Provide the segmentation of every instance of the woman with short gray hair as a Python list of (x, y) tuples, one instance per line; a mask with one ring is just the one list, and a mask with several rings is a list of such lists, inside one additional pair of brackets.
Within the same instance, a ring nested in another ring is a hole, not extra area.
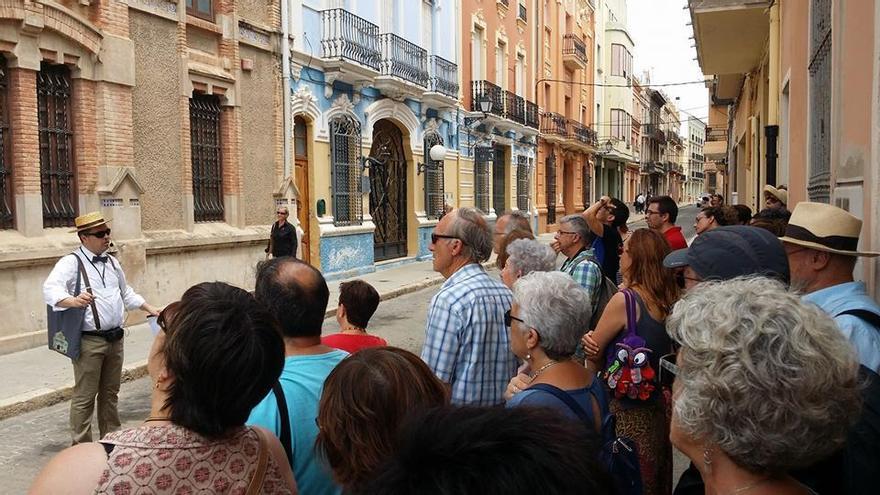
[[(602, 417), (607, 413), (607, 403), (602, 386), (583, 366), (572, 359), (584, 328), (588, 326), (592, 313), (589, 295), (568, 275), (557, 271), (531, 273), (520, 278), (513, 286), (514, 296), (511, 310), (506, 313), (505, 322), (510, 329), (510, 341), (511, 351), (527, 363), (529, 370), (528, 387), (523, 390), (516, 389), (513, 397), (508, 400), (507, 407), (547, 407), (557, 409), (561, 414), (576, 420), (586, 417), (593, 423), (587, 426), (600, 431)], [(576, 402), (580, 410), (573, 410), (561, 396), (566, 395)]]
[(681, 346), (677, 358), (677, 373), (673, 389), (672, 443), (693, 461), (702, 475), (707, 493), (796, 494), (812, 493), (808, 489), (786, 474), (789, 470), (810, 465), (839, 449), (860, 411), (858, 364), (853, 350), (829, 316), (816, 307), (804, 302), (778, 282), (767, 278), (755, 277), (703, 283), (698, 291), (690, 291), (675, 307), (667, 322), (670, 334)]
[(506, 247), (507, 259), (501, 272), (501, 279), (507, 287), (513, 289), (515, 282), (520, 278), (532, 272), (547, 272), (555, 270), (556, 253), (547, 245), (535, 240), (527, 239), (515, 239)]

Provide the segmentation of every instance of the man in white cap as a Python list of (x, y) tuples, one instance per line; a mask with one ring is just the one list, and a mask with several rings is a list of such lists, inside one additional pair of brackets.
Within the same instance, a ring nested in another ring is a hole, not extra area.
[[(99, 432), (101, 437), (121, 427), (117, 406), (123, 360), (124, 314), (126, 310), (140, 309), (152, 315), (158, 315), (158, 310), (149, 304), (127, 284), (119, 261), (106, 253), (110, 245), (110, 229), (101, 212), (92, 212), (75, 219), (76, 232), (82, 245), (70, 255), (62, 257), (56, 264), (43, 285), (44, 301), (55, 311), (64, 311), (70, 308), (85, 308), (80, 353), (73, 361), (75, 384), (71, 399), (70, 420), (73, 444), (92, 441), (91, 420), (97, 395)], [(78, 294), (73, 293), (83, 270), (88, 280), (80, 279), (80, 286), (84, 289)]]
[[(867, 294), (864, 282), (854, 281), (853, 272), (858, 257), (875, 257), (880, 253), (858, 250), (862, 221), (844, 210), (825, 203), (801, 202), (794, 209), (781, 241), (783, 241), (790, 266), (792, 286), (805, 292), (804, 300), (814, 303), (834, 318), (845, 337), (853, 344), (861, 365), (861, 375), (865, 381), (863, 413), (859, 422), (853, 427), (835, 468), (810, 469), (820, 484), (808, 483), (820, 493), (870, 493), (876, 493), (875, 474), (880, 462), (880, 363), (880, 306)], [(827, 487), (822, 487), (823, 476), (827, 476)]]

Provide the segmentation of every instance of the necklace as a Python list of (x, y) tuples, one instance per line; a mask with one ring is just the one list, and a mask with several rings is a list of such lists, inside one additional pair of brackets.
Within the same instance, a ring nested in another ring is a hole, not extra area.
[(162, 421), (170, 421), (170, 417), (153, 417), (151, 416), (144, 420), (145, 423), (149, 422)]
[(557, 361), (551, 360), (531, 374), (530, 377), (533, 380), (537, 377), (547, 369), (560, 363)]
[(737, 488), (727, 493), (727, 495), (737, 495), (752, 489), (765, 482), (771, 479), (768, 477), (764, 477), (750, 483)]

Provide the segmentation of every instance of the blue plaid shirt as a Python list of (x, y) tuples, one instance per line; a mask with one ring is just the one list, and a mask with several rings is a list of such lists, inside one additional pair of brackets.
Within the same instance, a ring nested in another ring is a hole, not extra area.
[(427, 318), (426, 338), (421, 357), (441, 380), (451, 385), (451, 403), (458, 405), (467, 404), (484, 406), (504, 404), (503, 393), (509, 381), (516, 373), (518, 362), (514, 354), (510, 351), (508, 330), (504, 324), (504, 313), (512, 307), (512, 293), (506, 286), (489, 276), (480, 264), (469, 264), (460, 269), (447, 279), (438, 292), (432, 299)]
[(579, 284), (585, 289), (590, 296), (594, 309), (597, 302), (602, 280), (602, 273), (600, 267), (594, 260), (592, 249), (584, 249), (573, 257), (565, 260), (559, 271), (567, 273)]

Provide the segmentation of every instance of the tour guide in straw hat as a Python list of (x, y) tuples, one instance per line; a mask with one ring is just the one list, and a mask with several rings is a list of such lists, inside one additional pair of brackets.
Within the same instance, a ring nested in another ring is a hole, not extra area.
[(871, 314), (880, 319), (880, 306), (867, 294), (864, 282), (854, 282), (853, 273), (858, 256), (873, 257), (880, 253), (857, 250), (862, 221), (844, 210), (824, 203), (802, 202), (796, 205), (786, 229), (785, 236), (780, 239), (784, 244), (790, 267), (792, 287), (806, 292), (804, 299), (814, 303), (834, 318), (843, 333), (855, 347), (862, 365), (876, 373), (880, 373), (880, 326), (871, 323)]
[[(56, 311), (63, 311), (69, 308), (90, 308), (85, 311), (80, 356), (73, 361), (75, 384), (71, 400), (70, 421), (73, 444), (92, 441), (91, 421), (96, 395), (98, 404), (97, 418), (101, 438), (120, 427), (117, 405), (123, 359), (123, 324), (125, 311), (139, 308), (152, 315), (157, 315), (158, 311), (126, 284), (124, 274), (118, 260), (105, 253), (110, 245), (110, 228), (100, 212), (92, 212), (75, 219), (76, 232), (82, 245), (74, 252), (61, 258), (56, 264), (43, 285), (44, 301)], [(89, 282), (81, 281), (82, 293), (74, 294), (79, 271), (78, 257), (82, 264)]]

